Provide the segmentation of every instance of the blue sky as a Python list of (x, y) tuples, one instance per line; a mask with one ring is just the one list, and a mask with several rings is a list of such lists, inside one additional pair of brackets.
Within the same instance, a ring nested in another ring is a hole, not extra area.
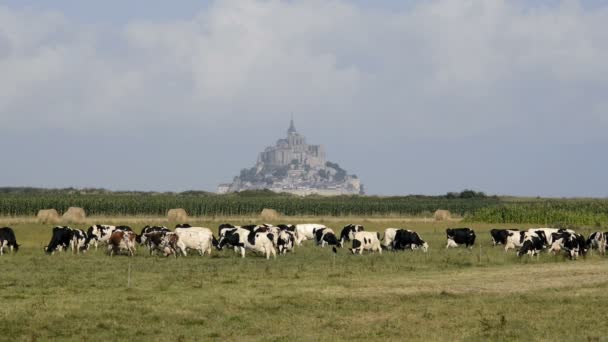
[(114, 189), (162, 190), (213, 189), (256, 161), (257, 153), (283, 136), (293, 113), (298, 130), (312, 143), (325, 144), (329, 158), (359, 176), (370, 194), (437, 194), (471, 188), (490, 193), (537, 196), (608, 196), (606, 149), (608, 145), (608, 4), (603, 1), (388, 1), (157, 1), (48, 1), (10, 0), (0, 3), (0, 145), (5, 147), (0, 186), (103, 187)]

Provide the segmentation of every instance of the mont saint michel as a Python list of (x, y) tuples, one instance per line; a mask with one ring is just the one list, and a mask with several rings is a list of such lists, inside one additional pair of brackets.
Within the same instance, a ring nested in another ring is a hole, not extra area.
[(275, 192), (286, 192), (301, 195), (317, 194), (322, 195), (341, 195), (364, 194), (363, 186), (356, 175), (351, 175), (337, 164), (326, 160), (325, 149), (323, 145), (308, 145), (305, 137), (297, 132), (292, 119), (286, 137), (278, 140), (274, 146), (269, 146), (259, 153), (255, 166), (241, 170), (240, 174), (234, 178), (232, 183), (218, 185), (218, 193), (236, 192), (246, 190), (255, 190), (268, 189)]

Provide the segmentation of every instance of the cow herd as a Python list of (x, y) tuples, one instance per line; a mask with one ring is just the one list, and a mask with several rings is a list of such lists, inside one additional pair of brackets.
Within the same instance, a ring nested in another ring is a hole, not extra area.
[[(365, 251), (372, 253), (380, 253), (384, 250), (420, 250), (427, 253), (429, 246), (416, 231), (398, 228), (386, 228), (383, 235), (378, 232), (366, 231), (362, 225), (350, 224), (344, 226), (338, 236), (332, 229), (321, 224), (283, 224), (275, 225), (267, 224), (238, 226), (226, 223), (218, 226), (217, 235), (209, 228), (178, 224), (173, 231), (163, 226), (144, 226), (138, 235), (130, 226), (94, 225), (85, 230), (72, 228), (67, 226), (58, 226), (53, 228), (50, 242), (44, 248), (47, 254), (70, 250), (76, 254), (85, 252), (93, 247), (96, 251), (101, 245), (109, 256), (122, 254), (134, 257), (138, 246), (144, 246), (150, 255), (176, 256), (196, 252), (200, 255), (211, 255), (213, 250), (232, 249), (244, 259), (248, 251), (268, 258), (286, 254), (310, 239), (318, 247), (332, 246), (335, 253), (338, 248), (343, 248), (348, 241), (352, 244), (348, 250), (354, 254), (361, 254)], [(587, 238), (570, 229), (544, 228), (532, 228), (527, 230), (509, 229), (492, 229), (490, 233), (493, 246), (503, 245), (505, 250), (517, 249), (517, 256), (529, 255), (538, 256), (543, 249), (555, 254), (562, 252), (571, 259), (586, 255), (589, 250), (597, 249), (601, 255), (605, 255), (608, 233), (594, 232)], [(446, 228), (447, 241), (446, 248), (464, 246), (471, 249), (475, 243), (476, 237), (474, 230), (467, 228)], [(0, 256), (8, 249), (12, 252), (19, 249), (14, 232), (10, 227), (0, 228)]]

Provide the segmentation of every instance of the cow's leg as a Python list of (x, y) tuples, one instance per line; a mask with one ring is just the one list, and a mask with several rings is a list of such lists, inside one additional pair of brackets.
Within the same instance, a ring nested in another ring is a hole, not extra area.
[(241, 247), (240, 248), (242, 258), (245, 258), (245, 247), (243, 246)]

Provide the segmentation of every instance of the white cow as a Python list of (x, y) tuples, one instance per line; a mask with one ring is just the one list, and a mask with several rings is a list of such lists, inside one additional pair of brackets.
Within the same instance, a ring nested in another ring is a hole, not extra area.
[(199, 227), (197, 227), (202, 229), (194, 229), (191, 228), (180, 228), (176, 229), (175, 233), (177, 236), (177, 240), (176, 245), (183, 255), (183, 256), (187, 256), (187, 249), (193, 249), (198, 251), (202, 257), (205, 253), (211, 255), (213, 244), (213, 235), (210, 229)]
[(296, 245), (301, 246), (303, 241), (308, 240), (315, 240), (315, 230), (317, 229), (328, 228), (321, 224), (296, 224)]
[(395, 239), (397, 231), (401, 228), (386, 228), (384, 234), (383, 238), (382, 245), (383, 246), (388, 249), (392, 249), (393, 247), (393, 243)]
[(373, 252), (377, 251), (382, 255), (382, 249), (380, 243), (380, 234), (376, 232), (360, 231), (362, 232), (356, 232), (352, 241), (352, 245), (351, 252), (354, 254), (358, 253), (362, 254), (363, 250), (368, 250)]

